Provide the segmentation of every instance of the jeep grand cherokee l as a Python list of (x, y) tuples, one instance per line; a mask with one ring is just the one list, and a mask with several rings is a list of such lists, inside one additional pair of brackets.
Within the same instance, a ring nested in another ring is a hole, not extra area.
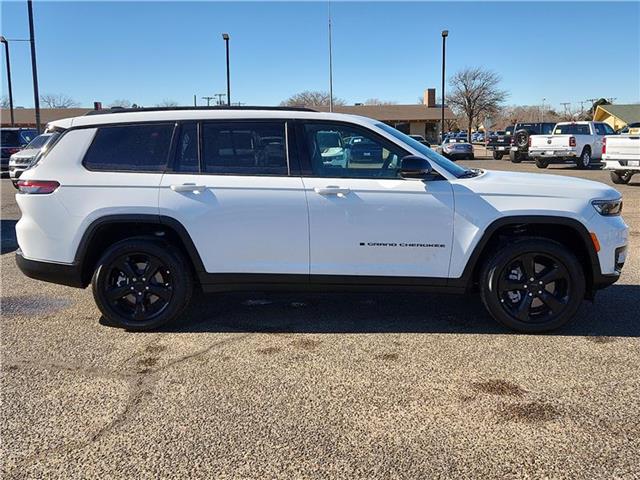
[(620, 215), (622, 202), (619, 192), (603, 184), (569, 177), (469, 169), (451, 162), (419, 142), (381, 122), (362, 117), (295, 109), (231, 108), (219, 109), (155, 109), (95, 114), (51, 122), (47, 130), (60, 133), (55, 141), (19, 179), (16, 197), (22, 216), (16, 227), (19, 248), (16, 261), (23, 272), (34, 278), (83, 288), (91, 284), (96, 303), (105, 317), (131, 330), (150, 330), (178, 318), (197, 288), (207, 292), (260, 289), (367, 290), (387, 293), (402, 290), (464, 293), (478, 291), (488, 311), (501, 323), (522, 332), (539, 332), (559, 327), (574, 315), (584, 298), (592, 299), (596, 290), (617, 281), (625, 259), (628, 229)]

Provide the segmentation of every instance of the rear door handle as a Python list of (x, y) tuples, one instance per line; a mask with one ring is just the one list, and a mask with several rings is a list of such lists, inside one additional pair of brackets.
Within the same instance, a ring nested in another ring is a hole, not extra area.
[(199, 194), (203, 192), (207, 187), (203, 185), (197, 185), (194, 183), (183, 183), (185, 184), (176, 185), (174, 184), (170, 185), (171, 190), (177, 192), (191, 192)]
[(342, 188), (338, 186), (327, 186), (325, 187), (315, 187), (314, 190), (317, 194), (324, 195), (336, 195), (342, 197), (350, 193), (350, 188)]

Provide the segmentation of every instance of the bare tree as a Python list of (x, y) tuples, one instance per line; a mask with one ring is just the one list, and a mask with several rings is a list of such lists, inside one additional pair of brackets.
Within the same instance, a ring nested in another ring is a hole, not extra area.
[(64, 94), (45, 94), (40, 96), (40, 102), (45, 106), (49, 108), (68, 108), (75, 107), (79, 105), (75, 100), (68, 96)]
[[(328, 92), (316, 91), (304, 91), (293, 95), (280, 103), (281, 106), (307, 106), (311, 107), (316, 106), (328, 106), (330, 97)], [(346, 104), (345, 100), (339, 98), (333, 97), (333, 105), (344, 105)]]
[(484, 116), (494, 114), (508, 96), (507, 92), (498, 88), (501, 79), (496, 73), (476, 67), (462, 70), (449, 79), (450, 93), (447, 99), (447, 103), (456, 114), (463, 116), (466, 122), (468, 135), (470, 136), (472, 128), (482, 120)]
[(5, 109), (10, 107), (9, 100), (8, 96), (4, 95), (0, 98), (0, 108), (1, 108)]
[(391, 101), (383, 100), (376, 98), (370, 98), (364, 101), (364, 105), (394, 105), (398, 103), (395, 101)]
[(113, 107), (131, 108), (132, 102), (126, 99), (117, 99), (113, 101), (107, 105), (112, 108)]
[(178, 106), (178, 102), (175, 101), (170, 99), (164, 99), (159, 103), (155, 105), (158, 107), (174, 107)]

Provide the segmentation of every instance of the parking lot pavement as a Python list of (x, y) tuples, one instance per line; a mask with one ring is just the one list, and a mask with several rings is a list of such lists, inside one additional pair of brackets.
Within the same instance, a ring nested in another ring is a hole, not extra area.
[[(14, 263), (12, 230), (18, 215), (10, 183), (2, 179), (2, 371), (2, 472), (5, 478), (175, 478), (191, 476), (215, 478), (434, 478), (523, 478), (637, 478), (640, 446), (640, 321), (640, 184), (619, 187), (625, 199), (624, 216), (631, 229), (630, 256), (619, 283), (599, 293), (595, 303), (584, 303), (576, 319), (555, 334), (526, 336), (512, 333), (493, 323), (477, 298), (434, 295), (270, 295), (254, 293), (200, 297), (178, 326), (155, 333), (131, 333), (103, 324), (90, 292), (33, 281), (20, 274)], [(572, 175), (608, 182), (608, 173), (553, 166), (543, 173)], [(540, 172), (530, 163), (516, 165), (503, 161), (468, 161), (469, 166)]]

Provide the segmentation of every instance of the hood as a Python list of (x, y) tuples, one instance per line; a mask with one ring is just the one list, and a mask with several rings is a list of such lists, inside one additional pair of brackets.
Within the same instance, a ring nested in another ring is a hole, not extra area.
[(565, 198), (590, 200), (595, 199), (614, 199), (622, 197), (618, 191), (604, 183), (561, 175), (529, 173), (494, 171), (488, 170), (479, 176), (464, 180), (464, 186), (480, 195), (502, 195), (528, 197)]
[(32, 158), (36, 156), (40, 151), (40, 149), (24, 149), (17, 152), (11, 156), (12, 158), (17, 159)]

